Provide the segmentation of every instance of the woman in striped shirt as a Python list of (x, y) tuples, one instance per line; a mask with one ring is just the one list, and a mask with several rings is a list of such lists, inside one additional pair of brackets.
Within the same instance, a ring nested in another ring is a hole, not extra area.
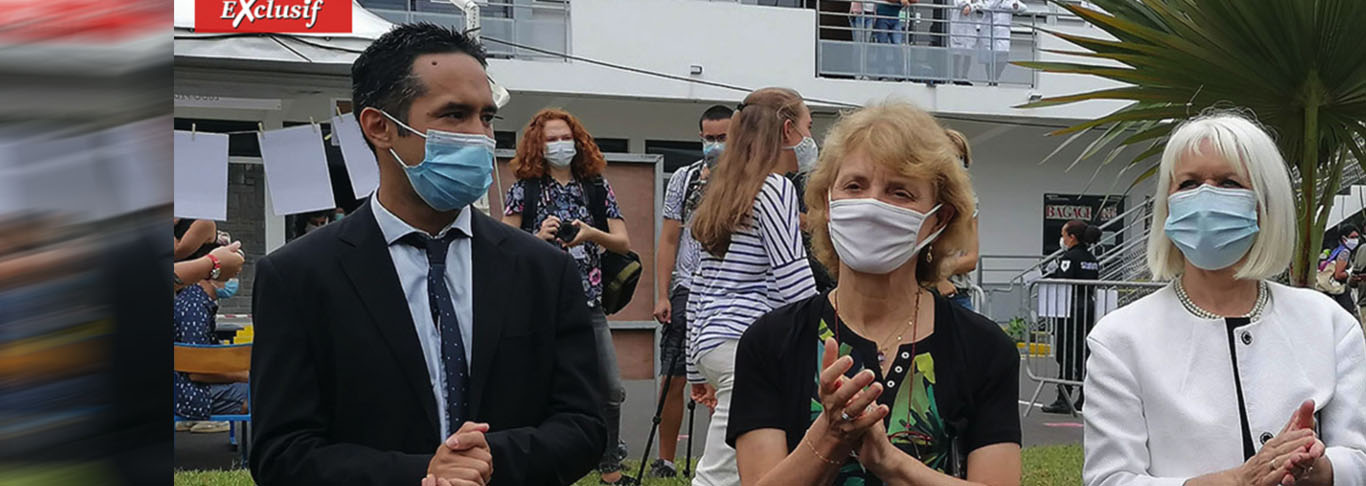
[(714, 392), (715, 405), (707, 435), (706, 445), (693, 485), (739, 485), (734, 449), (724, 443), (730, 401), (736, 344), (753, 320), (773, 309), (815, 294), (815, 285), (800, 235), (797, 190), (782, 174), (813, 164), (818, 152), (811, 134), (811, 114), (796, 91), (783, 88), (765, 88), (749, 94), (737, 109), (727, 138), (727, 148), (714, 170), (693, 221), (692, 234), (706, 252), (694, 276), (694, 286), (688, 304), (689, 341), (687, 371), (696, 398), (705, 403)]

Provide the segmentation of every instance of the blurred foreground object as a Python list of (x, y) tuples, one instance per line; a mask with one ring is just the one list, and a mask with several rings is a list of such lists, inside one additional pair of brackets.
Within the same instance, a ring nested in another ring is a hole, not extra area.
[(169, 484), (171, 480), (170, 359), (170, 315), (171, 75), (170, 2), (102, 2), (87, 0), (0, 0), (0, 484)]

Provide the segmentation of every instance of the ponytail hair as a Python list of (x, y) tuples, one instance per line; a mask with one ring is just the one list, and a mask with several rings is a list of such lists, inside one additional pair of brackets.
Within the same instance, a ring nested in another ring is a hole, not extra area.
[(692, 225), (692, 235), (707, 252), (717, 256), (724, 256), (731, 242), (732, 233), (742, 226), (748, 219), (755, 201), (768, 175), (776, 170), (783, 148), (783, 129), (786, 121), (797, 122), (807, 110), (801, 97), (797, 92), (786, 88), (763, 88), (748, 95), (735, 112), (727, 136), (726, 148), (710, 174), (706, 189), (695, 213)]

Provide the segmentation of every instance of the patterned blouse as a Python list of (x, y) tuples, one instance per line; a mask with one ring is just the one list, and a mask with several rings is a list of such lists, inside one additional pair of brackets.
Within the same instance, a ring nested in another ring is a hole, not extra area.
[[(176, 294), (173, 302), (174, 332), (174, 343), (208, 345), (215, 344), (212, 334), (213, 320), (218, 306), (200, 285), (190, 285)], [(191, 381), (186, 373), (174, 372), (174, 415), (193, 420), (200, 420), (209, 418), (212, 400), (208, 390), (208, 385)]]
[[(576, 219), (592, 224), (592, 219), (584, 186), (577, 179), (563, 185), (551, 177), (541, 179), (540, 201), (538, 201), (532, 227), (538, 229), (543, 221), (551, 215), (555, 216), (565, 225)], [(594, 242), (588, 242), (568, 250), (579, 266), (583, 287), (589, 307), (599, 307), (602, 292), (601, 253), (605, 250)], [(510, 188), (505, 201), (505, 215), (521, 214), (524, 210), (526, 180), (519, 180)], [(609, 219), (623, 219), (610, 184), (603, 178), (603, 183), (607, 190), (605, 215)]]

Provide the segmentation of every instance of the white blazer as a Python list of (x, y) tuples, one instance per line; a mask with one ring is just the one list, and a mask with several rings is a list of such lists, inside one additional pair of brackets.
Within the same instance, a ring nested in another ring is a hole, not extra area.
[[(950, 46), (955, 49), (975, 49), (978, 45), (980, 35), (982, 42), (987, 42), (987, 35), (982, 33), (984, 27), (990, 23), (984, 18), (987, 13), (983, 11), (986, 7), (985, 0), (954, 0), (953, 8), (949, 9), (950, 35)], [(967, 6), (969, 10), (969, 15), (963, 15), (962, 11)]]
[[(1226, 321), (1201, 319), (1186, 311), (1170, 286), (1103, 317), (1086, 339), (1091, 353), (1087, 363), (1083, 477), (1085, 486), (1181, 485), (1190, 478), (1235, 467), (1245, 462), (1242, 430)], [(1358, 322), (1331, 299), (1319, 292), (1270, 283), (1271, 299), (1260, 320), (1233, 329), (1237, 374), (1240, 379), (1253, 445), (1257, 449), (1281, 430), (1304, 399), (1314, 399), (1320, 434), (1333, 468), (1335, 485), (1366, 485), (1366, 339)]]

